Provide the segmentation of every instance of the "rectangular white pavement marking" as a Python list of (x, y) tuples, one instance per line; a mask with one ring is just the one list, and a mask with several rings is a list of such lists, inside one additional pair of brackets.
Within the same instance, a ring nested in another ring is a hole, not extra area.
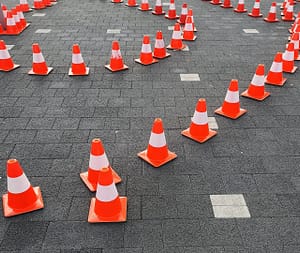
[(37, 29), (35, 33), (50, 33), (51, 31), (51, 29), (38, 29), (38, 31)]
[(257, 34), (260, 32), (256, 29), (243, 29), (244, 32), (248, 34)]
[(120, 34), (121, 30), (119, 29), (107, 29), (107, 34)]
[(180, 74), (181, 81), (200, 81), (200, 79), (199, 74)]
[(36, 17), (42, 17), (46, 15), (45, 13), (35, 13), (31, 16)]
[(218, 125), (216, 120), (215, 117), (208, 117), (208, 120), (209, 128), (214, 129), (218, 129)]

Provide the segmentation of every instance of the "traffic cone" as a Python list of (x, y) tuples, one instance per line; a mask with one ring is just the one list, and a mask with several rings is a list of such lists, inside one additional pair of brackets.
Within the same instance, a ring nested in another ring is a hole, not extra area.
[(285, 9), (287, 4), (288, 4), (288, 0), (284, 0), (281, 5), (280, 8), (281, 9)]
[(260, 17), (264, 16), (260, 13), (260, 0), (255, 0), (254, 6), (251, 13), (248, 13), (249, 16), (253, 17), (257, 18), (255, 17)]
[(154, 10), (153, 12), (152, 10), (152, 14), (157, 15), (163, 15), (165, 14), (165, 10), (164, 12), (163, 9), (162, 5), (161, 0), (156, 0), (156, 4)]
[(189, 17), (188, 15), (187, 20), (184, 27), (183, 34), (183, 40), (191, 41), (195, 41), (197, 37), (197, 36), (194, 35), (193, 27), (192, 25), (192, 21), (190, 15)]
[(46, 7), (44, 3), (43, 0), (34, 0), (33, 5), (33, 9), (37, 9), (36, 10), (47, 8)]
[(123, 0), (111, 0), (112, 3), (123, 3)]
[(24, 16), (22, 10), (21, 12), (21, 8), (20, 5), (17, 5), (16, 7), (17, 13), (19, 17), (22, 28), (22, 30), (26, 29), (30, 24), (29, 22), (28, 24)]
[(284, 16), (282, 18), (283, 21), (289, 21), (287, 22), (293, 21), (295, 20), (293, 10), (293, 3), (289, 3), (285, 12), (284, 11)]
[(177, 19), (180, 17), (177, 15), (176, 14), (175, 0), (170, 0), (169, 11), (168, 9), (168, 14), (165, 15), (165, 18), (172, 20)]
[(198, 100), (193, 117), (191, 119), (191, 123), (189, 128), (181, 132), (181, 134), (198, 142), (203, 143), (205, 142), (216, 135), (217, 135), (217, 132), (213, 130), (209, 129), (208, 123), (208, 119), (206, 105), (206, 99), (202, 98)]
[(12, 8), (11, 11), (13, 17), (15, 21), (15, 23), (18, 29), (18, 30), (20, 34), (23, 30), (23, 26), (21, 22), (20, 18), (16, 9), (17, 8)]
[(261, 101), (268, 97), (270, 94), (270, 93), (265, 91), (264, 82), (264, 72), (265, 72), (263, 64), (259, 64), (254, 75), (250, 84), (247, 90), (242, 93), (241, 96), (242, 96), (256, 100)]
[(188, 12), (187, 5), (187, 3), (183, 3), (182, 6), (181, 14), (179, 18), (179, 20), (177, 20), (177, 22), (183, 25), (184, 24), (185, 24)]
[(153, 53), (153, 57), (160, 59), (162, 59), (166, 58), (170, 56), (170, 54), (166, 52), (165, 44), (164, 43), (162, 31), (157, 31), (156, 36), (155, 45)]
[(291, 37), (291, 40), (290, 43), (291, 41), (294, 45), (294, 60), (298, 61), (300, 60), (299, 49), (300, 49), (299, 42), (300, 33), (293, 33)]
[(136, 2), (136, 0), (128, 0), (126, 4), (125, 5), (129, 7), (137, 7), (138, 5)]
[(221, 0), (211, 0), (210, 3), (210, 4), (217, 5), (221, 5), (222, 4)]
[(290, 44), (289, 42), (285, 51), (282, 56), (283, 72), (292, 73), (296, 73), (294, 72), (298, 69), (297, 68), (294, 64), (294, 51), (295, 53), (294, 46), (294, 45), (291, 41)]
[(32, 187), (29, 181), (19, 163), (16, 159), (11, 159), (7, 161), (7, 180), (8, 192), (2, 196), (4, 216), (9, 217), (18, 215), (34, 211), (40, 209), (44, 208), (44, 205), (40, 188), (38, 187)]
[(0, 70), (3, 71), (7, 72), (17, 68), (21, 65), (15, 65), (9, 53), (5, 43), (3, 40), (0, 40)]
[(244, 0), (239, 0), (238, 3), (237, 7), (233, 10), (236, 12), (241, 13), (247, 12), (247, 9), (244, 8)]
[(113, 72), (119, 71), (126, 70), (128, 69), (128, 65), (127, 67), (123, 62), (122, 56), (120, 50), (119, 44), (117, 41), (113, 41), (112, 44), (112, 52), (110, 60), (110, 64), (109, 65), (105, 65), (105, 69), (106, 68)]
[(150, 8), (148, 0), (141, 0), (141, 4), (140, 7), (137, 8), (141, 11), (149, 11), (153, 9), (151, 8)]
[(223, 4), (221, 5), (220, 6), (220, 7), (225, 8), (233, 8), (233, 7), (230, 0), (224, 0)]
[(7, 14), (7, 23), (6, 30), (4, 34), (11, 35), (18, 35), (20, 32), (19, 28), (17, 26), (14, 18), (11, 11), (8, 11)]
[(197, 30), (194, 23), (193, 12), (193, 10), (192, 9), (188, 9), (188, 15), (186, 16), (190, 16), (192, 20), (192, 23), (194, 32), (197, 32)]
[(167, 46), (168, 49), (177, 50), (183, 50), (186, 46), (186, 45), (182, 43), (182, 39), (181, 32), (180, 24), (178, 23), (176, 23), (174, 27), (173, 33), (172, 34), (172, 38), (170, 42), (170, 45)]
[(7, 17), (8, 10), (6, 5), (2, 4), (1, 7), (2, 13), (3, 11), (4, 21), (6, 21)]
[(154, 121), (149, 142), (147, 149), (139, 153), (138, 154), (139, 157), (155, 167), (159, 167), (172, 160), (176, 158), (177, 156), (176, 154), (170, 151), (169, 150), (167, 145), (163, 127), (163, 123), (161, 119), (157, 117)]
[(139, 59), (135, 59), (135, 62), (139, 63), (143, 65), (150, 65), (159, 61), (153, 58), (151, 46), (150, 41), (150, 37), (146, 35), (144, 35), (142, 47)]
[(238, 118), (247, 112), (245, 109), (241, 109), (240, 106), (239, 95), (238, 84), (238, 80), (234, 79), (232, 79), (228, 88), (225, 99), (223, 103), (222, 107), (219, 108), (215, 110), (215, 113), (232, 119), (236, 119)]
[(69, 76), (87, 75), (89, 74), (89, 69), (85, 64), (81, 54), (80, 48), (78, 44), (74, 44), (72, 48), (72, 62), (71, 67), (68, 74)]
[(273, 2), (271, 5), (269, 13), (267, 17), (263, 19), (265, 20), (264, 21), (273, 23), (274, 22), (278, 22), (279, 20), (276, 16), (276, 9), (277, 7), (276, 2)]
[(112, 171), (114, 183), (120, 183), (121, 179), (119, 175), (112, 169), (110, 165), (106, 154), (102, 143), (100, 139), (93, 139), (91, 145), (90, 152), (89, 167), (87, 172), (84, 172), (80, 174), (81, 179), (82, 179), (85, 184), (89, 189), (89, 190), (93, 192), (96, 191), (97, 185), (97, 181), (99, 177), (99, 171), (103, 168), (110, 168)]
[(53, 69), (52, 67), (48, 67), (43, 56), (38, 43), (34, 43), (32, 46), (33, 55), (33, 59), (32, 68), (28, 73), (28, 74), (33, 75), (48, 75)]
[(32, 11), (32, 10), (29, 5), (27, 1), (28, 0), (20, 0), (20, 5), (21, 11), (25, 13), (25, 12), (29, 12)]
[(88, 218), (89, 223), (114, 222), (125, 222), (127, 219), (127, 197), (119, 197), (119, 195), (113, 179), (111, 168), (101, 168), (99, 171), (99, 176), (97, 180), (97, 189), (95, 198), (92, 198), (91, 200)]
[(269, 72), (265, 79), (265, 83), (268, 84), (279, 86), (283, 86), (287, 79), (285, 78), (283, 78), (283, 73), (282, 68), (283, 70), (282, 63), (282, 53), (280, 52), (279, 51), (276, 55), (272, 64)]

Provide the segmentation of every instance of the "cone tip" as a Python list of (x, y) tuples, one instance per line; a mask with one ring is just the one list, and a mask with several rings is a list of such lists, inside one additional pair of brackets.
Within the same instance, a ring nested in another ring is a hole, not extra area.
[(41, 52), (40, 47), (38, 43), (33, 43), (32, 45), (32, 49), (33, 53), (40, 53)]
[(100, 139), (98, 138), (96, 138), (92, 140), (90, 153), (93, 155), (102, 155), (104, 152), (104, 148), (102, 143)]
[(206, 112), (207, 108), (206, 110), (206, 100), (204, 98), (200, 98), (198, 101), (196, 109), (196, 111), (201, 112)]
[(119, 50), (120, 48), (119, 49), (119, 45), (118, 41), (113, 41), (112, 44), (112, 50)]
[(73, 44), (73, 50), (72, 50), (74, 54), (79, 54), (80, 52), (80, 48), (78, 44)]
[(259, 64), (257, 68), (256, 73), (258, 75), (264, 75), (264, 71), (265, 73), (264, 68), (264, 64)]
[(156, 35), (156, 39), (163, 39), (163, 36), (162, 31), (157, 31)]
[(5, 50), (6, 48), (5, 42), (2, 40), (0, 40), (0, 48), (1, 50)]
[(99, 171), (98, 184), (103, 185), (111, 185), (113, 182), (113, 178), (112, 171), (110, 167), (104, 167), (106, 168), (101, 168)]
[(276, 62), (282, 62), (282, 52), (277, 52), (277, 53), (274, 60)]
[(17, 177), (21, 176), (23, 173), (23, 171), (17, 159), (9, 159), (7, 162), (7, 176), (10, 177), (14, 178)]
[(161, 118), (156, 118), (154, 121), (153, 125), (152, 130), (153, 133), (160, 134), (164, 132), (163, 127), (163, 123)]
[(150, 44), (150, 36), (148, 35), (144, 35), (143, 40), (143, 44)]
[(238, 91), (238, 80), (236, 79), (232, 79), (230, 83), (229, 90), (232, 91)]

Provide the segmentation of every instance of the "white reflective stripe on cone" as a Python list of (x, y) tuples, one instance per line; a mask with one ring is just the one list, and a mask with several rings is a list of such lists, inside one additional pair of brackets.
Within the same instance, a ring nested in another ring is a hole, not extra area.
[(293, 5), (289, 5), (287, 8), (287, 12), (293, 12)]
[(156, 0), (156, 6), (162, 6), (161, 1), (162, 0)]
[(276, 13), (276, 7), (274, 6), (273, 5), (270, 9), (270, 13)]
[(21, 176), (14, 178), (7, 177), (8, 191), (9, 192), (15, 194), (23, 193), (24, 192), (30, 188), (30, 183), (27, 178), (25, 174), (23, 173)]
[(7, 18), (7, 26), (15, 26), (16, 25), (15, 20), (14, 18)]
[(8, 10), (3, 10), (4, 19), (5, 18), (7, 18), (7, 14)]
[(36, 63), (41, 63), (45, 62), (44, 58), (42, 54), (43, 53), (33, 53), (33, 62)]
[(188, 13), (188, 12), (187, 8), (183, 8), (181, 14), (182, 15), (187, 15)]
[(264, 78), (266, 78), (262, 75), (257, 75), (255, 74), (252, 80), (251, 84), (255, 86), (264, 86)]
[(193, 120), (191, 121), (197, 125), (204, 125), (208, 123), (208, 120), (207, 111), (205, 112), (199, 112), (195, 111), (193, 116), (191, 120)]
[(238, 103), (239, 101), (239, 92), (237, 91), (232, 91), (228, 90), (226, 94), (225, 101), (231, 103)]
[(114, 200), (118, 197), (118, 193), (115, 185), (113, 182), (112, 184), (107, 186), (99, 185), (99, 182), (97, 186), (96, 196), (97, 200), (104, 202), (109, 202)]
[(143, 44), (142, 47), (142, 52), (145, 53), (151, 53), (151, 45), (149, 44)]
[(20, 18), (19, 18), (18, 14), (17, 14), (13, 16), (15, 20), (16, 23), (19, 23), (20, 22)]
[(155, 48), (164, 48), (165, 47), (164, 42), (162, 39), (157, 39), (155, 42)]
[(239, 4), (244, 4), (244, 0), (239, 0), (238, 3)]
[(286, 51), (283, 55), (283, 60), (289, 61), (293, 61), (294, 59), (294, 51), (290, 52), (292, 51)]
[(72, 63), (76, 64), (80, 64), (83, 63), (83, 59), (81, 54), (80, 53), (78, 54), (74, 54), (73, 52), (72, 57)]
[(144, 4), (148, 4), (148, 0), (142, 0), (141, 3)]
[(181, 39), (181, 31), (173, 31), (172, 38), (175, 39)]
[(193, 31), (193, 27), (192, 23), (186, 23), (184, 27), (184, 31)]
[(173, 4), (170, 4), (169, 10), (175, 10), (175, 4), (171, 3)]
[(23, 19), (24, 19), (24, 17), (23, 12), (19, 11), (21, 12), (18, 12), (18, 15), (20, 20)]
[(25, 0), (20, 0), (20, 4), (27, 4), (27, 1)]
[(10, 57), (10, 55), (7, 49), (3, 50), (0, 50), (0, 59), (9, 59)]
[(114, 58), (118, 59), (122, 58), (120, 50), (112, 50), (112, 58)]
[(299, 41), (291, 40), (291, 41), (294, 45), (294, 50), (299, 50)]
[(282, 62), (273, 62), (270, 70), (272, 72), (282, 72)]
[(158, 134), (154, 134), (156, 133), (151, 132), (150, 140), (149, 141), (149, 145), (150, 145), (154, 147), (158, 148), (166, 146), (166, 141), (164, 133)]
[(95, 155), (90, 154), (89, 167), (90, 168), (93, 170), (99, 170), (103, 168), (107, 168), (109, 166), (109, 162), (107, 157), (105, 152), (104, 154), (95, 156)]
[(254, 9), (259, 9), (260, 7), (260, 2), (255, 2), (254, 5)]

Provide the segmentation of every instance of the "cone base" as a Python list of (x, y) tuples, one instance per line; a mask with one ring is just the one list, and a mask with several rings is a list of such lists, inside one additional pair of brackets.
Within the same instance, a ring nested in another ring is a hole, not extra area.
[(127, 70), (129, 69), (127, 65), (123, 64), (123, 67), (120, 69), (113, 69), (109, 66), (111, 65), (105, 65), (105, 69), (106, 68), (112, 72), (116, 72), (120, 71)]
[(164, 14), (167, 12), (163, 11), (160, 13), (153, 11), (152, 10), (152, 14), (155, 15), (166, 15)]
[(287, 79), (288, 78), (283, 78), (281, 82), (279, 83), (272, 83), (270, 80), (269, 82), (266, 76), (265, 80), (265, 84), (267, 84), (277, 86), (283, 86), (285, 83)]
[(127, 4), (129, 3), (124, 4), (128, 7), (135, 7), (140, 6), (138, 4), (132, 5)]
[(248, 16), (256, 18), (262, 17), (263, 15), (264, 14), (255, 15), (251, 13), (248, 13)]
[(18, 35), (23, 32), (26, 28), (30, 26), (31, 23), (26, 23), (26, 26), (21, 28), (21, 30), (16, 31), (18, 32), (9, 33), (6, 31), (2, 31), (0, 34), (1, 35)]
[(296, 19), (295, 18), (289, 19), (282, 17), (282, 21), (287, 22), (292, 22)]
[(193, 39), (187, 39), (183, 38), (182, 40), (187, 41), (195, 41), (197, 38), (197, 36), (194, 36)]
[(220, 5), (220, 7), (225, 8), (233, 8), (233, 6), (232, 5), (226, 6), (225, 7), (222, 3), (222, 5)]
[(217, 109), (216, 108), (215, 113), (220, 115), (226, 117), (233, 119), (236, 119), (240, 117), (248, 111), (246, 110), (241, 108), (239, 112), (235, 115), (229, 115), (225, 113), (222, 111), (222, 107), (221, 107)]
[(3, 209), (4, 215), (5, 217), (9, 217), (18, 215), (30, 212), (44, 208), (44, 205), (40, 188), (38, 187), (33, 187), (33, 189), (37, 197), (37, 200), (30, 206), (26, 208), (22, 209), (12, 209), (12, 208), (8, 206), (8, 194), (4, 194), (2, 197), (3, 203)]
[(210, 1), (210, 4), (215, 5), (221, 5), (222, 3), (223, 2), (214, 3), (216, 2)]
[(138, 157), (139, 157), (150, 164), (154, 167), (159, 167), (169, 162), (177, 157), (178, 156), (174, 153), (168, 150), (168, 157), (166, 159), (162, 160), (151, 160), (147, 155), (147, 150), (145, 150), (139, 153), (138, 152)]
[[(88, 179), (88, 172), (82, 172), (84, 173), (80, 173), (80, 177), (84, 183), (91, 192), (95, 192), (97, 188), (97, 182), (95, 183), (90, 182)], [(117, 184), (121, 182), (122, 180), (118, 174), (112, 169), (112, 174), (114, 183)]]
[(171, 20), (179, 19), (179, 16), (177, 15), (173, 17), (171, 17), (167, 14), (166, 16), (165, 14), (165, 18)]
[(153, 8), (143, 9), (139, 7), (138, 10), (143, 11), (151, 11), (152, 9)]
[(247, 12), (247, 9), (242, 10), (234, 9), (234, 12), (240, 13), (244, 13)]
[(136, 62), (140, 64), (145, 66), (153, 64), (158, 62), (158, 60), (154, 59), (153, 59), (151, 63), (148, 63), (146, 64), (140, 61), (142, 60), (138, 59), (135, 59), (135, 63)]
[(52, 67), (48, 67), (47, 73), (42, 74), (44, 73), (37, 73), (33, 72), (33, 69), (32, 69), (27, 73), (30, 75), (38, 75), (45, 76), (49, 74), (53, 69)]
[(123, 0), (117, 1), (117, 2), (112, 0), (111, 2), (114, 3), (123, 3)]
[(300, 61), (300, 55), (295, 59), (293, 60), (297, 61)]
[(47, 7), (46, 6), (42, 7), (40, 7), (38, 8), (33, 6), (32, 9), (37, 10), (46, 9)]
[(288, 73), (295, 73), (298, 67), (296, 66), (295, 65), (291, 71), (287, 71), (283, 70), (283, 72)]
[(200, 143), (203, 143), (207, 141), (213, 137), (217, 135), (217, 132), (213, 130), (209, 129), (209, 131), (208, 135), (203, 137), (201, 136), (197, 136), (191, 135), (190, 130), (190, 128), (187, 129), (181, 132), (182, 135)]
[(155, 56), (153, 53), (153, 57), (159, 59), (163, 59), (167, 58), (171, 56), (172, 55), (166, 52), (165, 56)]
[(278, 22), (279, 22), (279, 19), (275, 18), (277, 19), (273, 20), (269, 19), (267, 18), (262, 19), (267, 22), (273, 23)]
[(125, 222), (127, 219), (127, 197), (118, 197), (120, 198), (121, 206), (121, 210), (119, 214), (115, 216), (109, 217), (102, 217), (97, 215), (94, 210), (95, 208), (95, 206), (96, 198), (92, 198), (89, 211), (88, 220), (89, 223), (95, 223), (120, 222)]
[(259, 101), (262, 101), (271, 95), (270, 94), (269, 92), (264, 92), (264, 95), (261, 97), (255, 97), (251, 95), (248, 93), (248, 89), (242, 93), (241, 96), (245, 97)]
[(23, 11), (22, 10), (23, 13), (32, 12), (34, 10), (31, 8), (27, 9), (29, 10)]
[(89, 74), (89, 69), (90, 68), (86, 67), (86, 72), (85, 73), (77, 74), (72, 72), (72, 68), (69, 68), (69, 72), (68, 75), (71, 76), (85, 76)]
[(186, 46), (184, 43), (181, 48), (172, 48), (171, 45), (169, 45), (165, 48), (175, 51), (180, 51), (186, 48)]
[(14, 64), (13, 68), (7, 70), (1, 69), (0, 70), (0, 71), (9, 72), (19, 67), (20, 67), (20, 65)]

